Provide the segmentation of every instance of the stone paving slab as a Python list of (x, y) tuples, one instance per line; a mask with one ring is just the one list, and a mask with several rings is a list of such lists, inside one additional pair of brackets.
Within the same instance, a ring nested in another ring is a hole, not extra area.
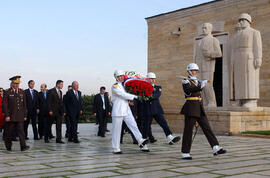
[[(121, 146), (123, 153), (122, 155), (116, 155), (112, 154), (111, 145), (111, 132), (107, 133), (106, 138), (96, 137), (97, 127), (95, 124), (79, 124), (79, 138), (82, 142), (78, 144), (68, 142), (65, 144), (56, 144), (55, 139), (51, 139), (51, 143), (45, 144), (43, 140), (33, 140), (31, 128), (29, 130), (29, 134), (30, 140), (26, 141), (31, 148), (29, 151), (21, 152), (19, 142), (14, 142), (12, 152), (5, 151), (3, 141), (0, 141), (0, 177), (93, 177), (145, 177), (149, 178), (168, 177), (202, 178), (223, 177), (241, 177), (246, 178), (250, 177), (255, 178), (266, 177), (270, 177), (270, 143), (269, 139), (225, 136), (219, 136), (217, 137), (222, 146), (229, 151), (227, 154), (214, 157), (207, 141), (204, 135), (197, 135), (192, 146), (191, 154), (194, 160), (181, 160), (181, 143), (173, 145), (168, 144), (161, 128), (157, 125), (153, 125), (153, 134), (159, 141), (148, 145), (151, 151), (147, 153), (140, 152), (138, 145), (133, 145), (131, 137), (128, 133), (124, 135), (124, 142)], [(65, 128), (65, 124), (62, 129), (64, 136)], [(111, 130), (111, 123), (107, 127)]]

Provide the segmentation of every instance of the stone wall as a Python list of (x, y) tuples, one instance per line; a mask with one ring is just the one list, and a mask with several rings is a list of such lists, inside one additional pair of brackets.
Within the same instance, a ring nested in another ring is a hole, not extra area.
[[(157, 80), (157, 84), (162, 86), (163, 90), (162, 91), (161, 102), (164, 109), (170, 125), (178, 131), (182, 130), (183, 121), (182, 123), (183, 116), (179, 115), (179, 111), (184, 103), (184, 96), (181, 84), (181, 80), (176, 78), (177, 75), (186, 75), (186, 66), (193, 61), (193, 56), (194, 42), (198, 35), (198, 27), (205, 22), (213, 23), (219, 33), (227, 33), (229, 38), (227, 46), (230, 47), (229, 43), (232, 37), (235, 32), (234, 27), (238, 20), (238, 16), (242, 13), (248, 13), (251, 15), (253, 22), (251, 26), (261, 32), (263, 47), (263, 62), (260, 73), (260, 99), (257, 106), (270, 107), (270, 19), (270, 0), (219, 0), (188, 8), (152, 17), (146, 18), (148, 25), (148, 71), (155, 72), (158, 78)], [(171, 32), (177, 31), (179, 27), (181, 28), (180, 36), (176, 35), (171, 35)]]

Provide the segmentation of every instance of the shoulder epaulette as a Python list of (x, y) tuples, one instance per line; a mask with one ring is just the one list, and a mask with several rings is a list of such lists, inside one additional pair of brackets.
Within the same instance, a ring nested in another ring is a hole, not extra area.
[(112, 86), (115, 88), (117, 88), (118, 87), (118, 83), (116, 83)]

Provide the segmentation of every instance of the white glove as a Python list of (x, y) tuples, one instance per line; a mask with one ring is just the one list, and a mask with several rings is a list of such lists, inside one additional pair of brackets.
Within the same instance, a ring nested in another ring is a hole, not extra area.
[(202, 80), (201, 83), (201, 89), (205, 87), (208, 82), (208, 80)]
[(137, 99), (139, 97), (135, 95), (134, 98)]

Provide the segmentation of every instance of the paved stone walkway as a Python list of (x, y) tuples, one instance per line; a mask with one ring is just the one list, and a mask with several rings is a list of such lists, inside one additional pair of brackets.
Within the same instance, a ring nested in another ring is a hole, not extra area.
[(5, 151), (3, 141), (0, 141), (0, 177), (75, 177), (127, 177), (131, 178), (146, 177), (185, 177), (190, 178), (203, 177), (207, 178), (216, 177), (255, 178), (266, 177), (270, 176), (270, 139), (219, 136), (218, 138), (222, 146), (228, 150), (229, 153), (221, 156), (213, 157), (206, 139), (203, 135), (197, 135), (192, 148), (192, 155), (194, 159), (190, 161), (180, 159), (180, 143), (173, 145), (168, 145), (164, 135), (159, 127), (155, 125), (153, 129), (154, 134), (159, 141), (148, 145), (152, 152), (146, 153), (140, 152), (137, 145), (133, 145), (129, 134), (124, 135), (124, 143), (122, 146), (123, 155), (115, 155), (111, 153), (111, 134), (109, 133), (106, 138), (96, 137), (97, 126), (93, 124), (79, 124), (79, 132), (80, 144), (71, 143), (63, 144), (56, 144), (54, 139), (50, 144), (45, 144), (43, 140), (34, 141), (31, 135), (27, 145), (31, 145), (31, 150), (24, 152), (19, 151), (19, 143), (15, 142), (13, 146), (14, 151), (10, 152)]

